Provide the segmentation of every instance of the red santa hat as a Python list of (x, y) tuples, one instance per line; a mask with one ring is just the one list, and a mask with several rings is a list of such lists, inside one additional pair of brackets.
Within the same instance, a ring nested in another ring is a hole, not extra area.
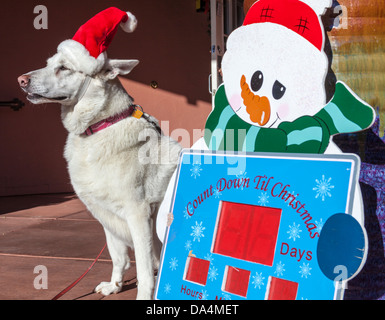
[(273, 23), (281, 25), (295, 32), (306, 39), (319, 50), (322, 51), (324, 43), (324, 30), (320, 17), (331, 4), (331, 0), (259, 0), (252, 5), (246, 16), (243, 24), (244, 26), (256, 23)]
[(111, 7), (97, 14), (80, 27), (71, 40), (66, 40), (59, 44), (58, 51), (67, 57), (70, 62), (74, 64), (74, 68), (87, 74), (91, 75), (100, 71), (104, 64), (106, 59), (106, 51), (113, 39), (120, 25), (125, 32), (133, 32), (137, 25), (137, 21), (134, 15), (129, 12), (125, 12), (115, 7)]

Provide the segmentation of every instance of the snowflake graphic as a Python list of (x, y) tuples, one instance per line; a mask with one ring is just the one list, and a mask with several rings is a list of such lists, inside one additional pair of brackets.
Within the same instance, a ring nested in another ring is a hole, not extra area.
[(184, 248), (188, 251), (190, 251), (192, 248), (192, 244), (191, 240), (187, 240), (185, 243), (185, 244)]
[(297, 238), (301, 238), (300, 237), (299, 233), (303, 231), (299, 229), (301, 228), (300, 227), (299, 223), (297, 226), (294, 222), (292, 226), (289, 225), (289, 231), (286, 232), (289, 234), (289, 238), (287, 239), (293, 239), (294, 242)]
[(274, 272), (274, 274), (276, 274), (278, 276), (283, 276), (283, 272), (286, 270), (284, 268), (285, 264), (284, 264), (280, 261), (276, 266), (276, 268)]
[(317, 227), (317, 232), (320, 233), (321, 233), (322, 227), (324, 226), (324, 222), (322, 221), (322, 217), (320, 220), (315, 222), (315, 224)]
[[(286, 201), (285, 201), (289, 207), (290, 206), (295, 206), (295, 204), (297, 201), (298, 200), (294, 200), (300, 195), (297, 193), (296, 195), (295, 191), (294, 191), (290, 192), (290, 194), (292, 196), (288, 196)], [(293, 198), (294, 196), (294, 199)], [(291, 202), (291, 205), (290, 204)]]
[(207, 253), (205, 257), (203, 258), (206, 260), (210, 261), (211, 264), (214, 259), (212, 255), (212, 253)]
[(266, 278), (262, 276), (262, 273), (258, 274), (258, 273), (257, 271), (255, 276), (252, 276), (253, 279), (252, 284), (254, 285), (254, 289), (255, 288), (261, 289), (261, 286), (265, 285), (264, 284), (263, 280)]
[(315, 198), (321, 197), (322, 201), (325, 201), (325, 197), (332, 197), (330, 190), (334, 188), (334, 186), (330, 184), (330, 180), (331, 182), (332, 178), (325, 179), (325, 177), (323, 174), (321, 180), (315, 179), (316, 185), (317, 186), (312, 189), (317, 192)]
[[(246, 174), (247, 176), (247, 172), (239, 171), (241, 172), (237, 175), (235, 176), (239, 179), (243, 179), (241, 180), (242, 182), (247, 178)], [(242, 184), (240, 188), (242, 191), (244, 188), (244, 184)]]
[(177, 269), (178, 265), (178, 259), (177, 261), (176, 257), (175, 257), (171, 259), (169, 263), (170, 265), (170, 269), (173, 271)]
[(171, 291), (171, 286), (168, 282), (164, 287), (164, 293), (169, 294)]
[[(191, 219), (189, 218), (193, 217), (188, 214), (188, 210), (187, 209), (189, 208), (185, 207), (187, 208), (183, 211), (183, 215), (185, 219)], [(191, 208), (190, 209), (191, 211)]]
[[(202, 292), (201, 299), (204, 300), (208, 300), (209, 293), (208, 295), (207, 290), (202, 290)], [(198, 297), (199, 299), (199, 294)]]
[(220, 189), (215, 189), (213, 193), (213, 194), (216, 199), (221, 198), (219, 197), (223, 194), (218, 190)]
[(307, 264), (303, 263), (302, 267), (301, 265), (300, 268), (301, 270), (298, 272), (301, 274), (301, 278), (305, 277), (307, 280), (307, 277), (311, 275), (310, 270), (311, 270), (313, 269), (309, 267), (309, 263)]
[(265, 206), (269, 203), (268, 198), (269, 200), (269, 197), (267, 193), (267, 192), (265, 193), (261, 193), (260, 197), (259, 195), (258, 197), (259, 201), (258, 199), (258, 204), (262, 205), (260, 206)]
[(224, 293), (222, 293), (223, 299), (224, 300), (231, 300), (231, 298), (230, 294), (222, 292)]
[(316, 229), (318, 233), (320, 233), (322, 229), (324, 224), (322, 220), (322, 217), (319, 221), (315, 221), (315, 225), (317, 226), (317, 229)]
[(195, 226), (191, 226), (192, 230), (193, 230), (191, 234), (189, 235), (193, 236), (193, 241), (198, 240), (199, 243), (200, 241), (200, 239), (204, 237), (204, 236), (203, 232), (206, 228), (202, 226), (203, 221), (199, 223), (195, 222)]
[(208, 275), (208, 279), (210, 279), (212, 281), (217, 280), (218, 273), (218, 269), (213, 266), (211, 266), (213, 267), (209, 269)]
[(191, 175), (195, 179), (200, 176), (200, 174), (203, 169), (201, 167), (201, 163), (200, 163), (197, 161), (192, 164), (192, 168), (190, 169)]

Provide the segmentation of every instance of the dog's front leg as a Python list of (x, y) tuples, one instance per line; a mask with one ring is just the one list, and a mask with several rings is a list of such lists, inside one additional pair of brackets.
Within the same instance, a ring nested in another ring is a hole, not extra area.
[(135, 212), (130, 212), (130, 214), (127, 218), (128, 224), (130, 229), (135, 251), (136, 265), (138, 284), (137, 300), (149, 300), (152, 298), (152, 294), (154, 287), (154, 275), (153, 252), (153, 242), (150, 218), (150, 208), (145, 205), (135, 207)]
[(123, 283), (123, 277), (125, 272), (129, 269), (130, 265), (130, 260), (128, 254), (128, 248), (127, 244), (115, 236), (110, 232), (106, 228), (105, 231), (108, 248), (113, 264), (113, 269), (111, 278), (111, 282), (102, 282), (95, 288), (95, 292), (97, 292), (107, 296), (111, 294), (115, 294), (121, 291)]

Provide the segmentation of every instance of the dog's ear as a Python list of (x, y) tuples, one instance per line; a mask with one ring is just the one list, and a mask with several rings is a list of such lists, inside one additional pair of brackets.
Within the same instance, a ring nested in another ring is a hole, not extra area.
[(113, 79), (115, 78), (119, 75), (125, 75), (131, 72), (133, 69), (139, 62), (138, 60), (124, 60), (114, 59), (110, 59), (106, 62), (105, 69), (105, 74), (108, 79)]

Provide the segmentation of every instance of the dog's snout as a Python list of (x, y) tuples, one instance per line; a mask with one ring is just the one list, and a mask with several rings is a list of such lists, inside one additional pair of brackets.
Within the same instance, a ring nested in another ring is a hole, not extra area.
[(19, 77), (18, 78), (18, 82), (21, 88), (26, 88), (30, 82), (30, 77), (27, 75), (23, 75)]

